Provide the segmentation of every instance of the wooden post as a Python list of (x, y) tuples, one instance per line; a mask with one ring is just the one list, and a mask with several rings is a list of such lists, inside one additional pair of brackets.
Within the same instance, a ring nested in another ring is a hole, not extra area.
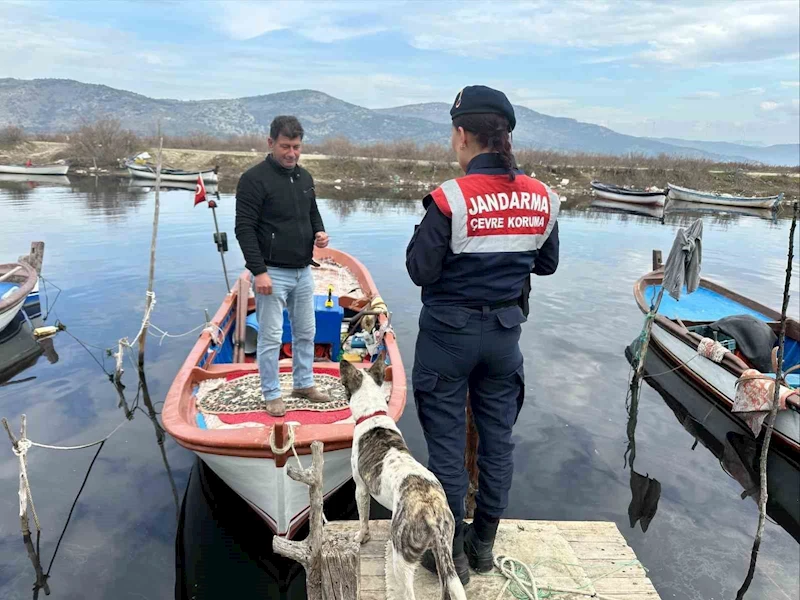
[(323, 600), (322, 589), (321, 564), (321, 550), (323, 539), (323, 521), (322, 517), (323, 501), (322, 481), (323, 475), (323, 443), (319, 441), (314, 441), (311, 446), (312, 452), (312, 467), (301, 470), (289, 465), (287, 472), (291, 479), (304, 483), (309, 486), (310, 511), (309, 528), (309, 534), (306, 540), (300, 542), (287, 540), (281, 537), (274, 537), (273, 542), (273, 550), (277, 553), (287, 557), (301, 564), (306, 571), (307, 587), (307, 600)]
[[(40, 589), (44, 589), (46, 595), (50, 596), (50, 588), (41, 565), (40, 557), (33, 543), (29, 523), (27, 507), (28, 502), (27, 481), (24, 471), (20, 468), (19, 483), (20, 518), (23, 541), (36, 574), (33, 597), (36, 600)], [(2, 422), (15, 450), (19, 451), (19, 442), (14, 435), (7, 420), (3, 417)], [(26, 440), (27, 434), (26, 415), (22, 414), (20, 438)], [(27, 465), (26, 457), (21, 460)]]
[(467, 398), (466, 421), (467, 419), (466, 427), (467, 431), (466, 436), (466, 441), (465, 464), (469, 477), (469, 486), (466, 501), (466, 518), (473, 518), (476, 505), (476, 496), (478, 489), (478, 479), (479, 473), (477, 463), (477, 452), (479, 440), (477, 430), (474, 421), (474, 417), (471, 408), (469, 393)]
[(322, 595), (323, 600), (358, 600), (360, 596), (360, 546), (355, 540), (342, 536), (333, 536), (329, 535), (324, 538), (321, 550), (321, 573)]
[(244, 350), (245, 346), (246, 326), (247, 310), (249, 294), (249, 281), (244, 275), (238, 279), (237, 292), (236, 319), (234, 346), (234, 363), (241, 363), (245, 361), (245, 355)]
[[(160, 192), (162, 161), (162, 153), (163, 139), (160, 135), (160, 124), (159, 126), (159, 146), (157, 158), (155, 192), (155, 204), (152, 237), (151, 239), (150, 260), (148, 287), (148, 293), (146, 298), (145, 315), (149, 315), (153, 299), (152, 293), (153, 289), (157, 235), (160, 207)], [(139, 356), (138, 361), (140, 372), (144, 367), (144, 361), (145, 347), (149, 322), (149, 318), (143, 322), (142, 329), (139, 341)]]
[(744, 581), (737, 593), (736, 600), (742, 600), (748, 590), (753, 578), (760, 547), (767, 514), (768, 488), (767, 467), (770, 444), (774, 429), (774, 425), (778, 410), (783, 372), (783, 361), (786, 332), (787, 316), (790, 294), (790, 286), (794, 254), (794, 237), (798, 219), (800, 215), (799, 205), (795, 201), (793, 209), (793, 219), (790, 227), (788, 255), (780, 325), (773, 400), (769, 414), (765, 420), (766, 426), (760, 459), (760, 478), (759, 517), (757, 529), (752, 548), (749, 567)]
[(24, 262), (28, 264), (36, 270), (37, 274), (41, 275), (42, 266), (43, 264), (44, 246), (44, 242), (40, 241), (31, 242), (31, 249), (29, 255), (20, 257), (18, 262)]
[(658, 270), (663, 267), (662, 256), (662, 250), (653, 250), (652, 255), (652, 270), (654, 271)]

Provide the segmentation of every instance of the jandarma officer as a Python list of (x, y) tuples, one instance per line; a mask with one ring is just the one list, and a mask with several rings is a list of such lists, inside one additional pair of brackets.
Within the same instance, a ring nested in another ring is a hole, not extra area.
[[(452, 551), (459, 576), (465, 584), (469, 579), (469, 566), (482, 573), (492, 569), (492, 550), (499, 520), (507, 506), (513, 471), (512, 431), (524, 399), (523, 357), (518, 345), (522, 324), (526, 319), (531, 273), (542, 276), (554, 273), (558, 265), (559, 247), (557, 218), (560, 198), (543, 183), (524, 174), (515, 165), (509, 136), (516, 123), (513, 107), (503, 92), (483, 86), (469, 86), (459, 92), (450, 111), (452, 122), (451, 143), (465, 176), (447, 181), (424, 198), (426, 213), (407, 247), (407, 270), (414, 283), (422, 288), (422, 308), (412, 377), (415, 402), (429, 450), (429, 468), (442, 483), (457, 525)], [(468, 390), (479, 438), (479, 485), (474, 523), (466, 528), (463, 523), (469, 478), (464, 465), (466, 437), (466, 403)], [(421, 561), (429, 570), (436, 570), (433, 558), (428, 552)]]

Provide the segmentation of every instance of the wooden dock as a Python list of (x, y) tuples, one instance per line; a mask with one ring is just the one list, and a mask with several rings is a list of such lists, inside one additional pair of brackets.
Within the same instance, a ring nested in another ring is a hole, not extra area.
[[(551, 592), (554, 600), (577, 600), (591, 597), (618, 600), (659, 600), (659, 596), (642, 566), (614, 523), (601, 521), (584, 522), (502, 520), (495, 545), (495, 554), (510, 556), (531, 566), (541, 595), (549, 587), (555, 590), (581, 590), (583, 594)], [(360, 600), (392, 600), (387, 598), (385, 574), (387, 543), (389, 536), (389, 520), (371, 521), (371, 540), (360, 548)], [(468, 598), (479, 600), (496, 600), (507, 579), (496, 570), (490, 574), (480, 575), (472, 573), (470, 582), (465, 588)], [(440, 600), (438, 578), (421, 567), (416, 572), (415, 591), (417, 600)], [(358, 521), (329, 522), (325, 528), (327, 533), (351, 537), (358, 530)], [(516, 598), (508, 589), (502, 599), (512, 600)]]

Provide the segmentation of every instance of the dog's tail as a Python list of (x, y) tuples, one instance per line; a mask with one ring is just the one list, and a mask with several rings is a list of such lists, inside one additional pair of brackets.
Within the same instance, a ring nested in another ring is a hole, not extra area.
[(442, 593), (441, 600), (467, 600), (466, 594), (463, 586), (457, 574), (452, 556), (452, 545), (446, 541), (453, 538), (451, 533), (449, 536), (438, 535), (431, 549), (434, 556), (439, 577)]

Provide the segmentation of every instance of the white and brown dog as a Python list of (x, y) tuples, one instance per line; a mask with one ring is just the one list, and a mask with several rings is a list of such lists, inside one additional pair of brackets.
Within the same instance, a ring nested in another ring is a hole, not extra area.
[(391, 541), (393, 572), (399, 599), (414, 600), (414, 573), (424, 552), (429, 548), (434, 556), (440, 580), (443, 600), (466, 600), (464, 588), (456, 572), (452, 557), (452, 543), (455, 525), (443, 488), (434, 475), (412, 457), (394, 420), (388, 415), (386, 398), (382, 388), (385, 366), (382, 358), (378, 358), (369, 371), (361, 371), (345, 360), (340, 363), (341, 381), (348, 393), (351, 412), (356, 421), (353, 438), (351, 463), (355, 484), (360, 526), (356, 541), (364, 544), (369, 538), (369, 519), (370, 495), (392, 512), (390, 541)]

